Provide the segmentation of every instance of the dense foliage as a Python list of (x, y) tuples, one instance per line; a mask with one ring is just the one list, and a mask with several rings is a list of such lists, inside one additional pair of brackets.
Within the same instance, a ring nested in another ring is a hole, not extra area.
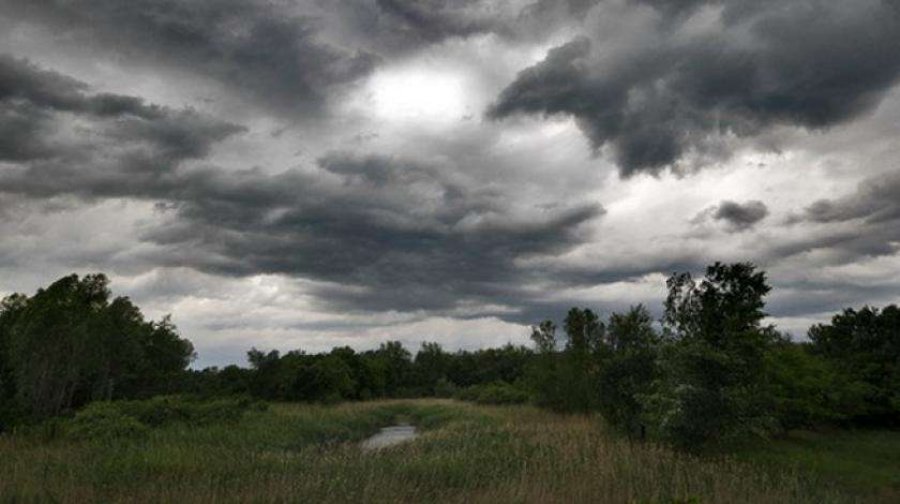
[[(833, 317), (831, 323), (813, 326), (809, 332), (815, 354), (825, 359), (842, 381), (856, 384), (857, 414), (872, 422), (898, 424), (900, 407), (900, 308), (891, 305), (880, 311), (875, 308), (865, 307), (858, 311), (849, 309)], [(845, 395), (853, 391), (844, 391)]]
[(708, 267), (704, 278), (698, 282), (686, 273), (673, 275), (666, 283), (669, 291), (661, 324), (656, 327), (646, 309), (640, 305), (623, 314), (612, 314), (605, 325), (589, 310), (572, 309), (565, 319), (565, 347), (559, 351), (553, 322), (546, 321), (532, 329), (538, 356), (531, 370), (537, 402), (555, 409), (571, 411), (599, 410), (610, 423), (635, 436), (650, 436), (691, 449), (779, 433), (793, 428), (854, 423), (897, 425), (900, 414), (900, 309), (891, 305), (882, 311), (867, 307), (859, 311), (848, 310), (834, 317), (831, 324), (816, 325), (809, 331), (810, 343), (794, 343), (770, 326), (763, 325), (765, 297), (770, 290), (765, 274), (746, 262), (728, 265), (717, 263)]
[[(16, 421), (66, 414), (95, 401), (72, 420), (90, 435), (91, 426), (138, 435), (154, 423), (137, 405), (148, 404), (151, 411), (176, 418), (200, 418), (212, 412), (194, 411), (190, 398), (250, 397), (273, 401), (333, 402), (388, 397), (455, 397), (482, 403), (509, 404), (529, 401), (558, 411), (599, 412), (612, 425), (634, 437), (650, 437), (690, 449), (824, 425), (900, 425), (900, 311), (897, 307), (849, 309), (810, 329), (808, 343), (794, 343), (765, 323), (765, 297), (770, 290), (765, 274), (750, 264), (713, 264), (698, 281), (686, 273), (671, 276), (662, 319), (656, 322), (646, 307), (640, 305), (604, 319), (590, 309), (572, 308), (562, 322), (562, 336), (548, 319), (532, 328), (533, 349), (515, 346), (448, 353), (436, 343), (424, 343), (415, 354), (394, 340), (362, 353), (346, 346), (319, 353), (249, 350), (249, 367), (186, 369), (193, 356), (192, 344), (180, 337), (168, 317), (159, 322), (145, 321), (139, 309), (126, 298), (111, 298), (104, 275), (68, 276), (31, 296), (11, 295), (0, 303), (0, 429)], [(140, 402), (126, 401), (176, 393), (184, 396)], [(217, 403), (225, 413), (236, 403)]]
[(100, 275), (89, 275), (82, 278), (72, 275), (61, 279), (30, 297), (18, 294), (7, 297), (0, 305), (0, 427), (18, 418), (39, 418), (58, 414), (81, 406), (91, 401), (147, 397), (175, 391), (180, 387), (185, 369), (195, 355), (190, 341), (180, 337), (168, 317), (159, 322), (146, 321), (138, 308), (126, 298), (120, 297), (111, 300), (107, 277)]
[[(509, 345), (499, 348), (449, 353), (436, 343), (425, 342), (414, 356), (397, 341), (382, 343), (376, 350), (357, 352), (348, 347), (336, 347), (327, 353), (315, 354), (293, 351), (282, 354), (277, 351), (263, 352), (253, 348), (248, 353), (250, 368), (231, 366), (190, 372), (184, 391), (203, 396), (246, 394), (266, 400), (332, 402), (344, 400), (362, 400), (385, 397), (458, 396), (468, 389), (500, 384), (508, 386), (520, 385), (525, 375), (525, 370), (534, 353), (525, 347)], [(522, 385), (517, 391), (521, 392), (526, 389)]]

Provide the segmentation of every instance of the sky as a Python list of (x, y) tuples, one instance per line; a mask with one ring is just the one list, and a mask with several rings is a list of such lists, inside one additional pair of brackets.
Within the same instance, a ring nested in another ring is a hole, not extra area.
[(105, 272), (114, 294), (128, 296), (152, 319), (168, 314), (198, 350), (197, 367), (243, 362), (248, 348), (317, 351), (346, 344), (362, 351), (390, 339), (416, 349), (421, 341), (437, 341), (449, 350), (528, 343), (529, 326), (547, 318), (559, 321), (570, 306), (589, 307), (605, 315), (641, 302), (659, 315), (669, 274), (684, 271), (700, 274), (712, 262), (752, 261), (769, 274), (768, 320), (796, 338), (843, 308), (900, 302), (900, 2), (893, 0), (334, 0), (0, 0), (0, 295), (32, 292), (69, 273)]

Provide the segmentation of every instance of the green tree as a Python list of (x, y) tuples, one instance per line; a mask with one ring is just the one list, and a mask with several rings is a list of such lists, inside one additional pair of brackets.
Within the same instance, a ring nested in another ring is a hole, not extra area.
[(603, 363), (600, 380), (600, 409), (604, 417), (612, 424), (631, 434), (643, 437), (645, 432), (644, 417), (644, 410), (641, 398), (651, 393), (652, 385), (659, 375), (657, 360), (659, 349), (659, 336), (653, 327), (653, 322), (650, 314), (644, 306), (638, 305), (623, 314), (614, 313), (610, 317), (606, 334), (606, 342), (609, 354)]
[(14, 294), (0, 301), (0, 433), (5, 430), (19, 419), (24, 413), (24, 409), (18, 400), (14, 370), (11, 352), (12, 333), (17, 321), (23, 312), (28, 300), (26, 296), (19, 294)]
[(605, 349), (603, 344), (605, 328), (597, 315), (589, 309), (571, 308), (563, 322), (567, 338), (561, 372), (562, 380), (562, 393), (563, 409), (570, 411), (589, 411), (597, 407), (599, 399), (599, 375)]
[(139, 309), (126, 298), (110, 299), (109, 281), (103, 274), (95, 274), (79, 278), (76, 274), (64, 277), (32, 296), (14, 295), (4, 300), (0, 314), (0, 387), (25, 412), (38, 417), (53, 415), (97, 399), (128, 398), (172, 391), (179, 385), (185, 368), (194, 356), (192, 344), (178, 335), (177, 330), (167, 317), (158, 323), (145, 321)]
[(867, 389), (864, 384), (854, 379), (827, 359), (811, 351), (810, 344), (797, 344), (784, 338), (773, 346), (767, 354), (766, 363), (770, 395), (772, 399), (774, 411), (783, 430), (818, 427), (824, 424), (842, 423), (866, 411), (865, 396)]
[[(284, 398), (286, 393), (284, 389), (293, 385), (287, 383), (288, 379), (283, 376), (281, 357), (277, 350), (273, 350), (267, 353), (254, 348), (247, 352), (247, 359), (253, 372), (250, 382), (250, 390), (254, 396), (266, 399), (275, 399)], [(292, 352), (302, 356), (301, 351)]]
[(400, 395), (405, 395), (409, 390), (410, 380), (413, 376), (411, 355), (409, 351), (405, 349), (399, 341), (390, 341), (381, 344), (375, 353), (375, 357), (379, 360), (383, 366), (385, 381), (385, 393), (390, 396), (394, 397)]
[(813, 352), (825, 358), (841, 371), (865, 389), (863, 393), (865, 406), (858, 414), (859, 419), (874, 423), (900, 424), (900, 309), (895, 305), (890, 305), (881, 310), (867, 306), (859, 310), (847, 309), (833, 317), (830, 324), (820, 324), (812, 327), (809, 332)]
[(672, 275), (667, 284), (669, 290), (663, 319), (665, 344), (661, 354), (661, 375), (652, 394), (645, 399), (645, 406), (651, 414), (653, 428), (658, 435), (684, 447), (697, 448), (708, 443), (722, 442), (752, 434), (765, 434), (773, 428), (774, 420), (770, 412), (771, 404), (765, 392), (765, 353), (777, 339), (776, 331), (761, 324), (764, 317), (764, 297), (770, 290), (764, 274), (748, 263), (724, 264), (716, 263), (707, 268), (705, 278), (697, 284), (688, 273)]
[(446, 379), (448, 370), (450, 357), (437, 342), (423, 342), (420, 349), (416, 354), (414, 363), (416, 371), (418, 386), (422, 393), (429, 395), (435, 394), (435, 388), (441, 379)]
[(561, 380), (559, 372), (559, 356), (557, 350), (556, 326), (551, 320), (545, 320), (536, 326), (532, 326), (531, 340), (533, 341), (536, 354), (536, 359), (532, 361), (527, 371), (528, 381), (538, 404), (542, 406), (560, 410), (563, 406), (560, 400), (561, 396)]

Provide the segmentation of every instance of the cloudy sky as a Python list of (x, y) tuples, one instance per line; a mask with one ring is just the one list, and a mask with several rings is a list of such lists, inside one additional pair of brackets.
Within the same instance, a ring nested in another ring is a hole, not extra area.
[(797, 337), (841, 307), (900, 302), (900, 2), (891, 0), (432, 0), (0, 0), (0, 293), (31, 292), (67, 273), (106, 272), (116, 293), (130, 296), (153, 318), (169, 313), (199, 351), (199, 366), (241, 362), (248, 347), (317, 351), (344, 344), (366, 350), (387, 339), (437, 341), (452, 349), (527, 342), (528, 325), (544, 318), (560, 319), (569, 305), (590, 306), (605, 314), (641, 302), (659, 312), (667, 276), (675, 271), (698, 271), (712, 261), (753, 261), (768, 271), (774, 288), (767, 308), (774, 323)]

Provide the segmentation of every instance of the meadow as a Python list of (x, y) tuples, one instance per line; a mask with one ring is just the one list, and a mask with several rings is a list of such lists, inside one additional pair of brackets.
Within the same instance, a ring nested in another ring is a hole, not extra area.
[[(898, 494), (900, 433), (883, 431), (875, 433), (840, 432), (832, 436), (807, 435), (740, 450), (737, 455), (689, 455), (657, 444), (633, 442), (609, 431), (598, 415), (564, 415), (528, 406), (485, 406), (450, 400), (424, 399), (375, 401), (324, 405), (280, 403), (250, 408), (237, 419), (197, 423), (176, 421), (134, 432), (97, 431), (73, 435), (72, 419), (0, 435), (0, 501), (7, 502), (610, 502), (635, 503), (760, 502), (895, 502)], [(363, 451), (359, 443), (382, 427), (400, 421), (414, 423), (422, 434), (412, 442), (376, 451)]]

